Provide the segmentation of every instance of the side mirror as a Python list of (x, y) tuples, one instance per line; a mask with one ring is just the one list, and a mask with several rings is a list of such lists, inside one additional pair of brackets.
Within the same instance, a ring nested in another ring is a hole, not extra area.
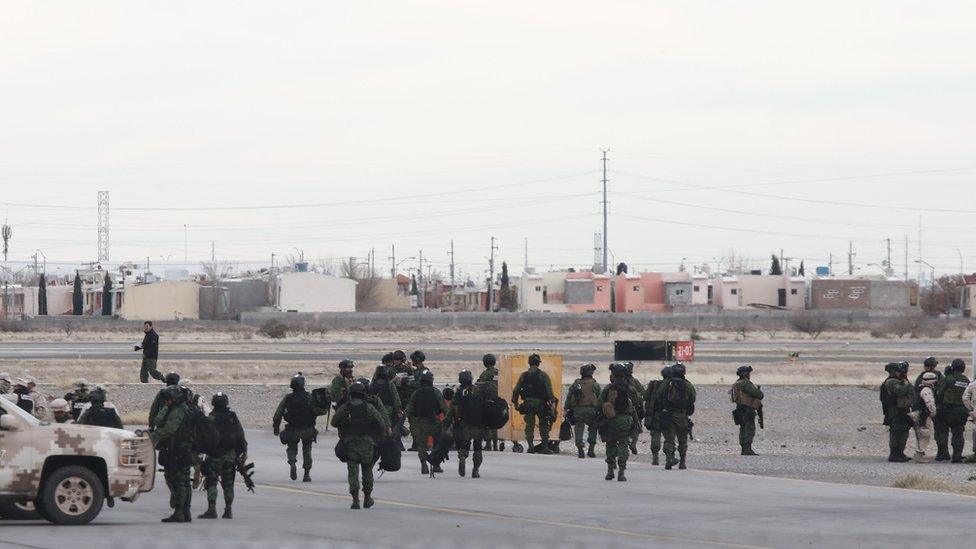
[(11, 431), (16, 431), (20, 430), (20, 423), (10, 414), (2, 414), (0, 417), (0, 430)]

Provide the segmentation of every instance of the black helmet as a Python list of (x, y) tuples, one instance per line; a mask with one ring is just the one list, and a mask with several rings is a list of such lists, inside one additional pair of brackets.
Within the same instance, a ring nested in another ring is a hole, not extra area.
[(95, 389), (90, 392), (90, 401), (94, 403), (103, 403), (106, 399), (106, 393), (104, 389), (100, 387), (96, 387)]
[(611, 363), (610, 368), (610, 372), (611, 376), (621, 377), (626, 376), (627, 372), (627, 368), (624, 364), (618, 363)]
[(394, 360), (393, 355), (393, 353), (387, 353), (383, 355), (381, 359), (381, 363), (385, 365), (388, 364), (392, 364), (393, 360)]
[(350, 395), (357, 395), (361, 396), (365, 394), (366, 387), (359, 379), (357, 381), (351, 384), (348, 390)]
[(686, 374), (686, 367), (683, 363), (679, 362), (671, 366), (672, 377), (676, 377), (681, 378)]
[(903, 361), (898, 364), (898, 368), (900, 373), (903, 374), (907, 374), (909, 370), (909, 363)]
[(737, 368), (736, 373), (737, 376), (742, 376), (746, 374), (750, 373), (754, 370), (753, 369), (750, 365), (742, 365)]
[(952, 369), (955, 373), (960, 374), (964, 372), (966, 368), (966, 364), (964, 360), (956, 358), (952, 361), (951, 366)]
[(354, 368), (355, 366), (354, 362), (351, 360), (346, 359), (341, 361), (340, 362), (338, 366), (340, 370), (350, 370)]
[(469, 385), (473, 384), (473, 375), (471, 371), (467, 370), (462, 370), (458, 376), (458, 380), (461, 385)]
[(410, 354), (411, 361), (416, 362), (425, 362), (426, 357), (423, 351), (419, 350), (416, 350)]
[(539, 366), (541, 363), (541, 359), (540, 355), (536, 353), (533, 353), (529, 355), (528, 360), (528, 364), (531, 366)]
[(887, 364), (886, 363), (885, 370), (887, 373), (892, 374), (896, 373), (899, 371), (900, 367), (899, 363), (893, 362), (891, 362)]
[(180, 375), (175, 372), (170, 372), (164, 376), (164, 383), (167, 385), (178, 385), (180, 380)]
[(368, 389), (370, 384), (370, 380), (364, 377), (360, 377), (356, 379), (356, 382), (361, 383), (364, 387), (367, 391)]
[(403, 361), (406, 359), (406, 355), (404, 351), (402, 350), (397, 350), (392, 353), (393, 360), (396, 361)]
[(496, 355), (488, 353), (483, 356), (483, 365), (486, 367), (495, 366), (497, 362)]
[(927, 368), (933, 368), (937, 366), (938, 365), (938, 361), (935, 357), (931, 356), (927, 358), (923, 361), (923, 366)]
[(177, 386), (168, 386), (161, 391), (161, 399), (164, 401), (178, 401), (181, 395), (181, 389)]
[(211, 401), (211, 405), (215, 408), (227, 408), (229, 405), (229, 398), (225, 393), (221, 392), (216, 392), (212, 397)]
[(626, 367), (627, 375), (632, 375), (633, 373), (634, 366), (633, 362), (627, 361), (621, 363)]
[(661, 373), (662, 378), (670, 378), (672, 374), (672, 372), (670, 366), (666, 366), (662, 368)]
[(292, 377), (290, 383), (290, 388), (294, 390), (300, 389), (304, 389), (305, 385), (305, 379), (301, 372)]
[(591, 363), (581, 365), (580, 371), (580, 375), (585, 377), (588, 376), (592, 376), (596, 369), (595, 365)]
[(380, 379), (384, 380), (389, 379), (389, 373), (387, 365), (380, 365), (375, 368), (374, 375), (374, 379)]
[(455, 391), (453, 387), (448, 386), (443, 389), (442, 395), (445, 400), (452, 400), (455, 395)]
[(421, 384), (432, 385), (434, 380), (434, 374), (429, 370), (425, 370), (419, 375), (419, 380)]

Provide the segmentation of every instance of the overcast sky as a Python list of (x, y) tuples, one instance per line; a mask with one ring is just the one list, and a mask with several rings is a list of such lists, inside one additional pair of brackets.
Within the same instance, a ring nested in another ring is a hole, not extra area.
[(529, 265), (540, 268), (592, 265), (594, 233), (600, 229), (600, 149), (609, 148), (610, 252), (636, 270), (670, 270), (734, 254), (766, 264), (773, 250), (815, 265), (846, 266), (848, 241), (853, 241), (859, 273), (877, 273), (891, 237), (895, 269), (903, 274), (907, 234), (912, 277), (917, 273), (918, 223), (922, 223), (922, 259), (944, 272), (976, 271), (976, 70), (976, 9), (971, 2), (496, 2), (173, 2), (2, 2), (0, 33), (0, 212), (13, 228), (10, 257), (15, 270), (39, 248), (52, 264), (96, 259), (96, 191), (111, 191), (111, 261), (184, 262), (184, 235), (189, 264), (209, 258), (213, 240), (217, 259), (252, 267), (303, 249), (307, 258), (364, 256), (375, 246), (378, 268), (388, 272), (391, 244), (400, 260), (422, 252), (436, 270), (445, 270), (452, 237), (460, 271), (483, 277), (492, 235), (498, 238), (498, 257), (520, 272), (527, 238)]

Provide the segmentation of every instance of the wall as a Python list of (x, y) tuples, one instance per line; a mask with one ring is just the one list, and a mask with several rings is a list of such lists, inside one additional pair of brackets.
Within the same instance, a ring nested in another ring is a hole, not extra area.
[(708, 305), (709, 303), (708, 290), (712, 283), (707, 277), (694, 276), (692, 282), (693, 286), (692, 291), (692, 305)]
[(871, 281), (870, 302), (872, 309), (903, 309), (912, 307), (911, 298), (912, 289), (914, 285), (908, 282), (902, 281)]
[(664, 285), (664, 292), (665, 306), (670, 307), (688, 305), (692, 304), (692, 282), (666, 282)]
[(566, 281), (565, 302), (568, 305), (588, 305), (595, 303), (595, 285), (591, 279), (572, 279)]
[(356, 281), (349, 279), (334, 277), (311, 272), (282, 273), (276, 277), (275, 292), (275, 307), (282, 311), (311, 312), (324, 312), (355, 311), (355, 295)]
[(517, 295), (519, 310), (523, 312), (532, 311), (546, 311), (547, 307), (543, 299), (544, 294), (543, 290), (545, 282), (542, 276), (538, 275), (524, 273), (519, 278), (517, 285), (518, 289)]
[(169, 282), (163, 281), (147, 284), (128, 285), (125, 289), (125, 299), (119, 315), (128, 320), (166, 320), (199, 319), (199, 286), (196, 282), (184, 281), (175, 281)]
[(375, 293), (377, 306), (376, 309), (380, 311), (386, 311), (407, 310), (411, 309), (411, 301), (409, 293), (399, 294), (399, 285), (395, 279), (380, 279), (380, 283), (376, 285)]
[(911, 301), (912, 284), (901, 281), (871, 280), (863, 279), (816, 279), (811, 282), (810, 299), (810, 308), (817, 310), (900, 309), (912, 308)]

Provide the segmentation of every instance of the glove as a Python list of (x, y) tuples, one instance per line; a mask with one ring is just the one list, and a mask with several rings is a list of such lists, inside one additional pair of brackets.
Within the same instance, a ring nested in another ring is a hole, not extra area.
[(134, 351), (138, 351), (142, 349), (141, 348), (139, 345), (135, 345), (134, 347)]
[(278, 426), (274, 426), (276, 427), (273, 427), (273, 433), (276, 437), (277, 436), (280, 434), (280, 430)]

